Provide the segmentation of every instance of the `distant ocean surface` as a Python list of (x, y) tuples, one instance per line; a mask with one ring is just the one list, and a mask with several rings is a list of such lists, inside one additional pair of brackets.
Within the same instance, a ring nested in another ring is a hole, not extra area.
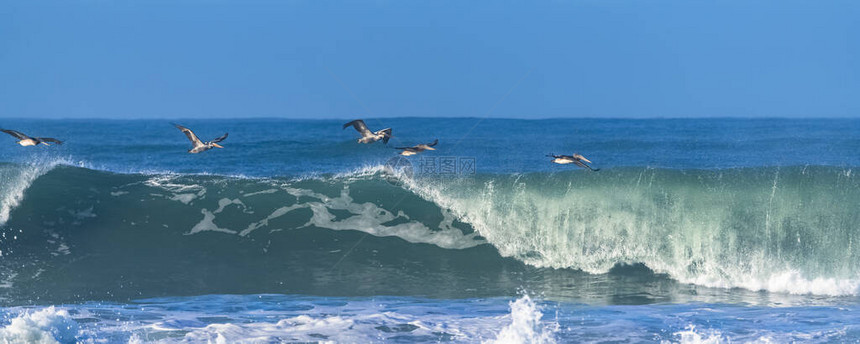
[[(176, 120), (206, 141), (228, 132), (222, 148), (189, 155), (190, 142), (166, 120), (0, 120), (0, 127), (67, 141), (61, 146), (22, 147), (3, 133), (0, 143), (0, 343), (279, 343), (286, 342), (389, 343), (746, 342), (858, 342), (860, 331), (860, 119), (570, 119), (532, 120), (463, 118), (365, 119), (371, 130), (393, 127), (390, 143), (358, 144), (356, 130), (340, 128), (346, 120), (219, 119), (215, 120)], [(546, 154), (568, 154), (583, 153), (600, 172), (551, 163)], [(428, 143), (438, 138), (437, 149), (404, 159), (393, 147)]]

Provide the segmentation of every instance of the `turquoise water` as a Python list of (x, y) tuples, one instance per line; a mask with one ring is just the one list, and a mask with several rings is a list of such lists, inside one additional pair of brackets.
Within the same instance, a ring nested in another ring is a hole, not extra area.
[[(61, 146), (19, 147), (11, 136), (0, 148), (0, 296), (5, 320), (0, 337), (12, 342), (46, 337), (61, 342), (308, 342), (536, 342), (857, 341), (860, 219), (860, 184), (853, 170), (860, 164), (860, 120), (713, 119), (703, 120), (572, 120), (421, 119), (367, 119), (370, 129), (395, 128), (390, 144), (356, 144), (357, 132), (340, 128), (343, 121), (250, 120), (180, 121), (206, 140), (230, 132), (224, 148), (188, 155), (189, 142), (166, 121), (4, 120), (3, 127), (67, 141)], [(548, 153), (567, 154), (583, 153), (600, 172), (549, 163)], [(437, 150), (401, 159), (393, 148), (438, 140)]]

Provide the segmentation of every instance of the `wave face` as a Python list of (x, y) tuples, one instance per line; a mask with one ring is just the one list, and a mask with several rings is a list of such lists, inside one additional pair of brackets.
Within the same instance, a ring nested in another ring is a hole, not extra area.
[(475, 227), (504, 256), (510, 256), (534, 266), (578, 269), (592, 273), (605, 273), (618, 263), (642, 263), (657, 272), (665, 273), (682, 282), (715, 287), (740, 287), (753, 290), (834, 295), (856, 294), (860, 275), (860, 262), (856, 242), (860, 237), (860, 214), (856, 211), (860, 200), (860, 183), (849, 169), (822, 167), (789, 167), (785, 168), (755, 168), (709, 171), (687, 171), (652, 169), (618, 169), (596, 173), (531, 174), (493, 177), (482, 180), (424, 185), (413, 183), (412, 189), (443, 207), (453, 209), (459, 218)]
[[(262, 292), (351, 295), (410, 294), (452, 296), (439, 286), (462, 280), (475, 285), (482, 273), (491, 280), (504, 279), (506, 269), (522, 270), (521, 263), (502, 259), (469, 225), (456, 219), (451, 211), (445, 210), (380, 176), (379, 168), (342, 175), (307, 179), (284, 178), (252, 179), (211, 175), (151, 174), (119, 174), (63, 165), (55, 167), (29, 183), (1, 232), (0, 298), (10, 304), (130, 299), (139, 297)], [(504, 292), (489, 287), (484, 293), (515, 293), (519, 282), (501, 282)]]
[(639, 274), (618, 268), (619, 264), (643, 265), (655, 273), (646, 278), (663, 289), (669, 279), (700, 286), (730, 287), (802, 294), (857, 295), (860, 270), (858, 252), (860, 183), (849, 169), (822, 167), (749, 168), (712, 171), (620, 168), (591, 173), (482, 174), (463, 179), (403, 178), (387, 175), (383, 168), (368, 168), (350, 173), (309, 178), (276, 178), (254, 179), (208, 175), (152, 174), (119, 174), (62, 165), (29, 174), (30, 166), (6, 165), (20, 172), (3, 183), (28, 186), (8, 204), (8, 219), (2, 229), (3, 299), (11, 304), (41, 300), (60, 301), (226, 293), (276, 292), (345, 295), (427, 295), (465, 297), (511, 293), (533, 282), (555, 291), (576, 280), (584, 283), (575, 287), (582, 293), (592, 275)]

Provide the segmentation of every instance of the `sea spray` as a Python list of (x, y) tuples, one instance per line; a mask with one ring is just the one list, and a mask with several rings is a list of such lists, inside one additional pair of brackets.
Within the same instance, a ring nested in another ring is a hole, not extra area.
[(24, 164), (0, 164), (0, 227), (8, 221), (11, 211), (18, 205), (25, 194), (25, 192), (35, 179), (42, 175), (56, 166), (62, 164), (64, 161), (52, 160), (46, 162), (42, 161), (31, 162)]
[(538, 305), (526, 294), (510, 303), (511, 314), (510, 315), (510, 324), (502, 329), (494, 340), (484, 343), (491, 344), (551, 344), (556, 342), (554, 338), (554, 332), (558, 330), (558, 324), (554, 323), (550, 324), (545, 324), (541, 321), (543, 314), (539, 309)]

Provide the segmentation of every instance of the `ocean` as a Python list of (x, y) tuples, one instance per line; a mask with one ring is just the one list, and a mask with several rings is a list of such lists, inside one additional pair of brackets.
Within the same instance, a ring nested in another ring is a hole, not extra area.
[[(229, 132), (224, 147), (189, 155), (190, 141), (167, 120), (56, 120), (2, 119), (0, 127), (65, 140), (64, 145), (20, 147), (10, 135), (0, 139), (0, 343), (377, 343), (583, 343), (860, 342), (860, 241), (860, 178), (860, 119), (595, 119), (367, 118), (369, 129), (394, 128), (390, 143), (359, 144), (357, 132), (339, 120), (246, 119), (176, 120), (206, 141)], [(546, 154), (583, 154), (599, 172), (551, 163)], [(436, 150), (402, 158), (394, 148), (437, 140)]]

